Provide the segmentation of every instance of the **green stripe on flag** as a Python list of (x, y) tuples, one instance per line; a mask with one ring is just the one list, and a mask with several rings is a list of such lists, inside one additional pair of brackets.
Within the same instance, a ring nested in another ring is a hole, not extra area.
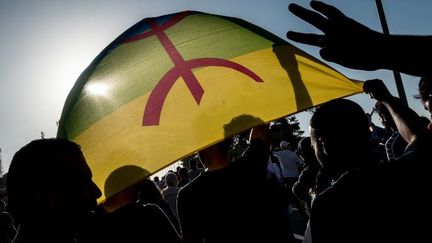
[[(73, 139), (100, 119), (111, 113), (134, 99), (151, 91), (165, 73), (174, 66), (166, 51), (162, 46), (155, 35), (137, 41), (121, 45), (112, 51), (99, 62), (91, 75), (84, 75), (88, 80), (86, 85), (78, 97), (73, 107), (67, 117), (62, 117), (69, 139)], [(251, 52), (271, 47), (273, 42), (266, 39), (247, 29), (220, 16), (201, 14), (192, 14), (165, 31), (169, 39), (175, 45), (185, 61), (197, 58), (215, 58), (230, 59)], [(85, 91), (85, 87), (89, 87), (97, 82), (106, 85), (107, 95), (95, 95)], [(76, 81), (82, 83), (84, 79)]]
[[(196, 58), (208, 57), (215, 58), (230, 59), (251, 52), (271, 47), (273, 42), (266, 39), (249, 30), (242, 27), (224, 18), (211, 15), (196, 14), (189, 16), (172, 28), (165, 31), (182, 55), (185, 60), (190, 60)], [(189, 36), (192, 32), (193, 37)]]

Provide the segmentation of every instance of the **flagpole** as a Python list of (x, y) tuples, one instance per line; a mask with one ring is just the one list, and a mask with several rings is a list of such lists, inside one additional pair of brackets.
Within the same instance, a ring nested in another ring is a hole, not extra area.
[(1, 147), (0, 149), (0, 177), (3, 177), (3, 173), (4, 171), (3, 170), (2, 157), (1, 153), (2, 153)]
[[(393, 73), (395, 80), (396, 86), (398, 91), (399, 97), (407, 106), (408, 104), (405, 92), (403, 85), (401, 76), (399, 72), (393, 71)], [(382, 2), (381, 0), (375, 0), (377, 7), (378, 12), (382, 28), (384, 34), (390, 34), (385, 15), (383, 7)]]

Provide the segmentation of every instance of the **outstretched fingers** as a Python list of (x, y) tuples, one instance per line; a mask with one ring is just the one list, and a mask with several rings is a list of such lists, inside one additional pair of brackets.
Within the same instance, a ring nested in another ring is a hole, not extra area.
[(328, 19), (323, 16), (320, 14), (302, 7), (296, 4), (292, 3), (288, 7), (291, 12), (298, 17), (309, 23), (324, 32), (326, 32), (327, 27)]
[(311, 1), (310, 6), (311, 4), (312, 9), (313, 9), (327, 17), (328, 19), (339, 20), (346, 18), (346, 16), (339, 10), (333, 6), (326, 4), (320, 1)]
[(326, 39), (324, 35), (311, 34), (295, 32), (293, 31), (288, 31), (287, 34), (287, 38), (288, 38), (294, 41), (305, 44), (312, 45), (320, 47), (325, 47), (326, 45)]

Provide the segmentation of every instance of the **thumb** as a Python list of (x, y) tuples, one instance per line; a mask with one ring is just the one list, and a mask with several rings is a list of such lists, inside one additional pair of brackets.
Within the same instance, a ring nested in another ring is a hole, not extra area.
[(331, 52), (331, 50), (327, 47), (325, 47), (320, 50), (320, 55), (323, 59), (327, 61), (332, 61), (332, 63), (335, 59)]
[(377, 79), (374, 79), (370, 80), (366, 80), (363, 85), (363, 89), (365, 93), (371, 93), (373, 91), (374, 83), (377, 82)]

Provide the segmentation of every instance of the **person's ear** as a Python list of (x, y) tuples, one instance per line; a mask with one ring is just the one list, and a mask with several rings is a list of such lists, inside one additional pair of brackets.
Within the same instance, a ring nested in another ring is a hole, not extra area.
[(319, 149), (324, 155), (328, 156), (328, 143), (327, 139), (326, 139), (323, 137), (319, 137), (317, 141), (317, 146), (318, 144)]

